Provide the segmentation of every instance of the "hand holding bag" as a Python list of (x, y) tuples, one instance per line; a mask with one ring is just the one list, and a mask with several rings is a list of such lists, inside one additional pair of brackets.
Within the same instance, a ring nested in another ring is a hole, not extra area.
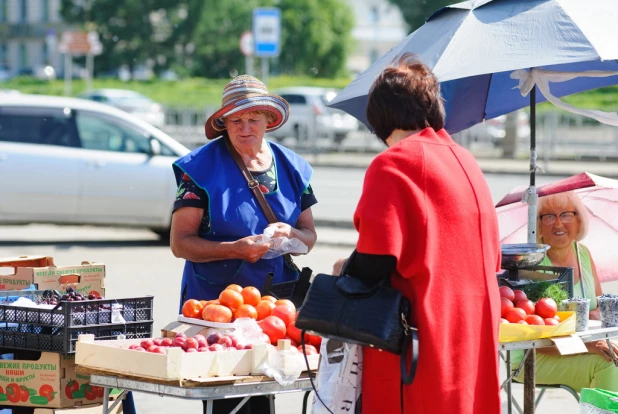
[[(415, 374), (418, 356), (418, 338), (416, 328), (410, 327), (407, 322), (410, 311), (410, 302), (399, 290), (389, 287), (386, 278), (374, 285), (369, 285), (359, 279), (347, 275), (347, 262), (340, 277), (322, 274), (318, 274), (313, 280), (296, 320), (296, 327), (302, 330), (310, 330), (324, 337), (384, 350), (401, 356), (402, 383), (411, 384)], [(410, 371), (406, 369), (407, 353), (412, 351)]]

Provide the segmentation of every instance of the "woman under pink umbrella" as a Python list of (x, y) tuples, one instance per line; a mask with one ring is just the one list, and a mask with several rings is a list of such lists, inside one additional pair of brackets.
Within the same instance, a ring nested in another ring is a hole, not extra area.
[[(589, 227), (589, 215), (579, 196), (573, 190), (540, 197), (538, 201), (537, 232), (537, 242), (551, 246), (540, 266), (572, 267), (574, 271), (574, 296), (590, 299), (590, 319), (600, 319), (596, 297), (603, 294), (594, 261), (587, 247), (579, 242), (586, 237)], [(584, 354), (561, 356), (555, 348), (545, 348), (536, 350), (536, 384), (565, 384), (579, 392), (581, 388), (599, 388), (616, 392), (618, 388), (618, 368), (613, 364), (610, 350), (605, 340), (586, 343), (588, 352)], [(517, 369), (523, 357), (523, 351), (512, 352), (512, 369)], [(618, 355), (618, 346), (612, 342), (613, 352)], [(523, 369), (516, 380), (522, 382), (524, 374)]]

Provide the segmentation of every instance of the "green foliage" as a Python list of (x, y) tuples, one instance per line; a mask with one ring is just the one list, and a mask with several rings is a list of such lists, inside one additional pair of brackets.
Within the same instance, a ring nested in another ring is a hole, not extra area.
[(407, 24), (410, 31), (411, 32), (417, 29), (424, 24), (427, 18), (434, 12), (447, 5), (458, 3), (461, 1), (445, 0), (434, 0), (430, 1), (424, 0), (388, 0), (393, 4), (399, 7), (403, 17)]
[(310, 75), (318, 75), (322, 77), (332, 77), (342, 74), (352, 44), (351, 31), (354, 25), (353, 11), (341, 0), (280, 0), (278, 7), (282, 9), (282, 50), (280, 58), (280, 73)]
[(127, 65), (131, 68), (152, 58), (154, 68), (164, 66), (170, 47), (169, 41), (173, 28), (169, 18), (180, 9), (176, 0), (124, 0), (120, 3), (116, 0), (100, 0), (85, 2), (76, 2), (72, 0), (61, 0), (61, 12), (63, 19), (69, 23), (84, 25), (87, 30), (96, 30), (99, 34), (100, 40), (103, 46), (103, 53), (97, 60), (97, 71), (106, 71), (118, 68), (122, 65)]
[[(201, 108), (209, 106), (220, 106), (222, 90), (230, 78), (220, 79), (190, 78), (177, 81), (169, 82), (157, 80), (145, 81), (134, 81), (124, 82), (113, 79), (94, 79), (93, 88), (116, 88), (133, 90), (143, 94), (164, 105)], [(64, 91), (63, 81), (59, 80), (51, 82), (39, 80), (29, 77), (19, 77), (2, 84), (2, 88), (18, 90), (25, 93), (63, 96)], [(316, 86), (336, 88), (340, 89), (348, 85), (352, 79), (347, 77), (333, 78), (326, 78), (290, 76), (270, 77), (268, 88), (272, 89), (290, 86)], [(72, 83), (73, 96), (85, 91), (85, 82), (75, 79)]]
[(535, 282), (527, 285), (522, 289), (530, 301), (536, 302), (542, 298), (551, 298), (558, 304), (562, 302), (562, 300), (568, 299), (568, 293), (563, 289), (562, 284), (560, 284), (545, 281)]
[[(252, 29), (252, 12), (255, 7), (272, 7), (276, 0), (135, 0), (101, 0), (82, 2), (71, 0), (61, 0), (61, 14), (68, 23), (83, 25), (98, 32), (104, 48), (103, 54), (96, 59), (96, 70), (100, 73), (127, 65), (131, 68), (147, 62), (158, 72), (170, 67), (182, 76), (202, 76), (216, 78), (228, 78), (232, 75), (245, 72), (245, 59), (239, 49), (239, 40), (242, 33)], [(351, 45), (351, 31), (354, 25), (353, 14), (343, 0), (277, 0), (277, 6), (282, 10), (282, 32), (281, 57), (273, 62), (274, 69), (279, 65), (281, 73), (331, 77), (339, 75), (343, 72)]]

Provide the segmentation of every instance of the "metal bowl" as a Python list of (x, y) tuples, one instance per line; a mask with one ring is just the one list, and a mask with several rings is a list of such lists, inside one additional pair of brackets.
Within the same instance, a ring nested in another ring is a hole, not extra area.
[(523, 243), (525, 244), (502, 244), (501, 247), (502, 254), (501, 267), (504, 269), (522, 269), (538, 265), (544, 258), (547, 250), (551, 247), (549, 245), (541, 244)]

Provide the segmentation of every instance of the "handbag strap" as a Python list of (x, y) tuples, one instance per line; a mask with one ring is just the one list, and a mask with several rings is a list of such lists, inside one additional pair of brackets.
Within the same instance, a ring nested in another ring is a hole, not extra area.
[[(267, 219), (271, 223), (275, 223), (279, 222), (271, 207), (259, 187), (259, 183), (245, 165), (240, 155), (230, 141), (229, 137), (225, 134), (224, 138), (226, 146), (232, 157), (239, 168), (243, 176), (246, 180), (249, 188), (253, 193), (256, 199)], [(285, 254), (284, 257), (286, 264), (299, 271), (290, 254)]]

